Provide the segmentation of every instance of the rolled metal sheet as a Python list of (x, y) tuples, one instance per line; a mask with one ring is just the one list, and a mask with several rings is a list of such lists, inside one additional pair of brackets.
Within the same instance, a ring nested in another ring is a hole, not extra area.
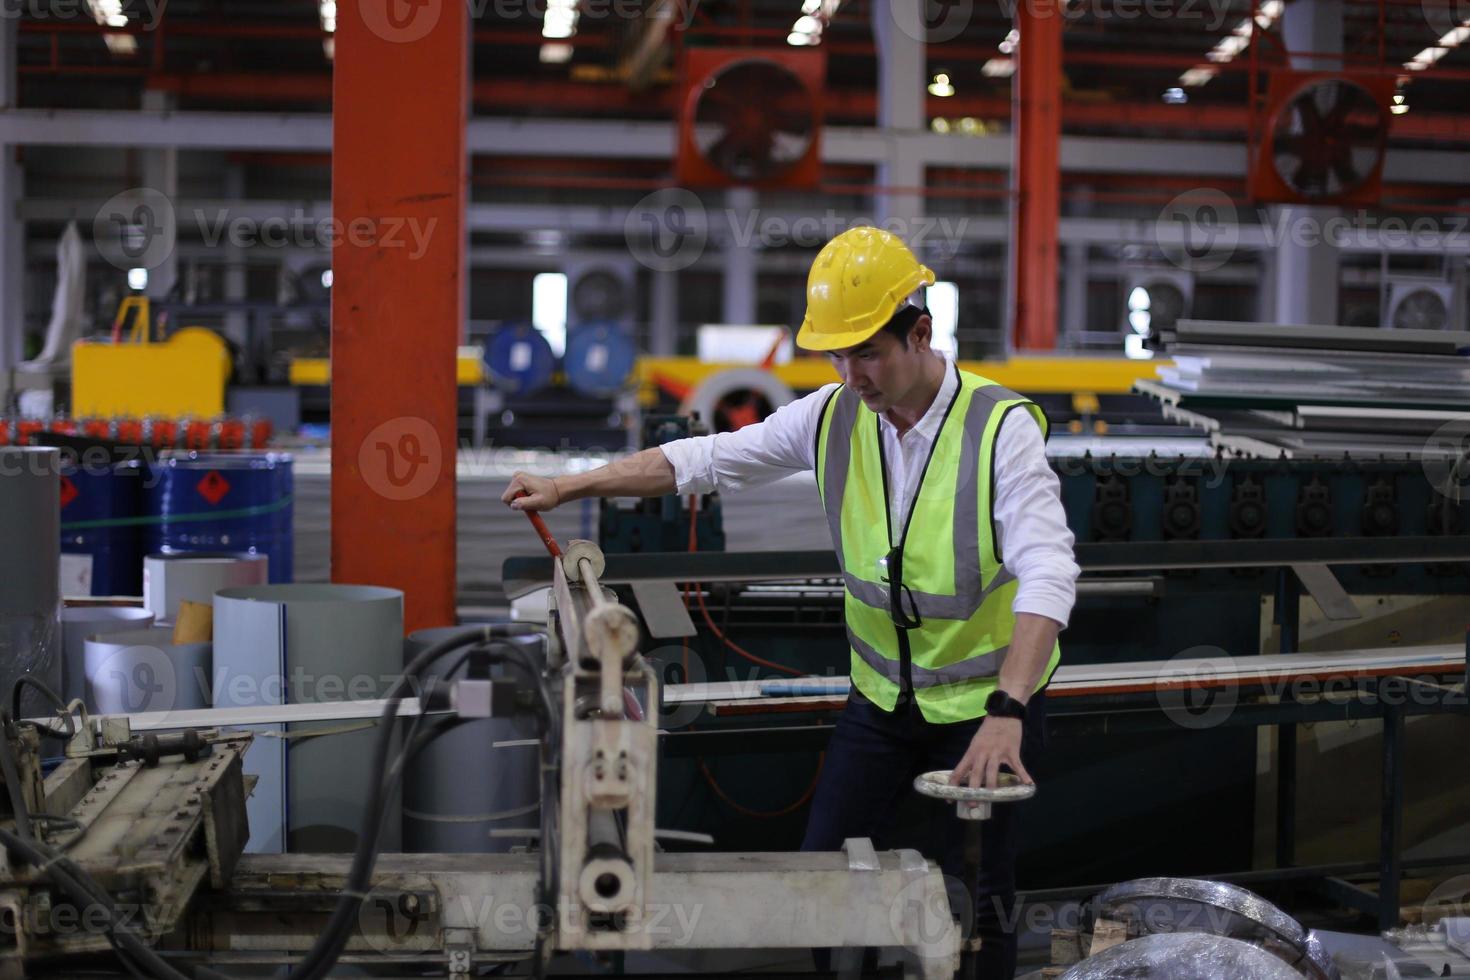
[(1298, 966), (1306, 975), (1323, 980), (1340, 980), (1341, 976), (1339, 968), (1315, 931), (1309, 931), (1306, 941), (1304, 959)]
[(486, 347), (484, 357), (487, 368), (496, 386), (507, 393), (524, 396), (534, 394), (550, 384), (556, 367), (556, 357), (549, 343), (539, 330), (526, 323), (504, 325), (494, 333)]
[[(61, 688), (62, 651), (59, 621), (60, 489), (60, 451), (51, 448), (0, 446), (0, 693), (7, 699), (16, 680), (23, 674), (33, 675), (55, 689)], [(29, 689), (22, 699), (23, 716), (51, 715), (53, 707)]]
[(624, 389), (636, 365), (637, 348), (633, 341), (616, 322), (607, 321), (583, 324), (572, 329), (567, 336), (563, 369), (570, 385), (579, 392), (590, 397), (606, 398), (614, 396)]
[(144, 629), (101, 634), (85, 640), (85, 699), (90, 709), (105, 714), (129, 714), (145, 712), (196, 710), (211, 706), (210, 687), (212, 664), (212, 644), (206, 643), (173, 644), (171, 627), (154, 625)]
[[(490, 837), (491, 830), (539, 827), (539, 758), (537, 726), (530, 716), (522, 718), (492, 718), (469, 722), (442, 734), (422, 750), (404, 774), (403, 850), (426, 853), (502, 853), (525, 842), (509, 837)], [(447, 637), (463, 632), (462, 626), (418, 630), (405, 639), (404, 664)], [(428, 675), (443, 681), (465, 676), (468, 663), (446, 675), (454, 657), (441, 658)], [(540, 660), (542, 641), (538, 638), (518, 638), (512, 641)], [(491, 680), (518, 674), (498, 665), (492, 669)]]
[[(284, 584), (220, 589), (215, 595), (215, 707), (226, 707), (382, 698), (401, 671), (403, 650), (402, 593), (393, 589), (352, 585)], [(325, 723), (256, 727), (262, 733), (247, 752), (244, 771), (261, 778), (247, 805), (251, 834), (246, 850), (253, 853), (306, 852), (349, 852), (355, 848), (368, 797), (383, 773), (369, 771), (378, 728), (375, 722), (345, 724)], [(401, 839), (401, 813), (390, 808), (380, 840), (384, 851), (398, 850)]]
[(212, 605), (215, 591), (225, 588), (266, 584), (269, 580), (269, 560), (267, 555), (227, 552), (171, 552), (150, 554), (144, 559), (143, 572), (144, 604), (158, 622), (171, 622), (176, 618), (180, 604), (183, 600)]
[(63, 608), (61, 612), (63, 651), (61, 694), (64, 700), (83, 699), (92, 711), (96, 706), (87, 700), (86, 640), (95, 636), (146, 629), (154, 623), (154, 616), (149, 610), (134, 606), (84, 606)]
[(1200, 933), (1161, 933), (1145, 936), (1116, 946), (1077, 964), (1061, 976), (1060, 980), (1300, 980), (1300, 974), (1276, 956), (1242, 940)]

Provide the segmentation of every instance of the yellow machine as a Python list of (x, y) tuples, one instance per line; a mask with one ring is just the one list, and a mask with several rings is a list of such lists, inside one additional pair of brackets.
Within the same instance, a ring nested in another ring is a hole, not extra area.
[[(311, 358), (297, 357), (292, 360), (289, 367), (289, 383), (299, 386), (324, 386), (330, 383), (330, 362), (328, 358)], [(486, 376), (481, 347), (463, 346), (457, 350), (456, 373), (458, 387), (474, 387), (485, 383)]]
[[(163, 341), (153, 342), (147, 298), (130, 296), (120, 305), (113, 332), (113, 342), (79, 341), (72, 347), (72, 414), (76, 416), (113, 417), (214, 417), (224, 413), (226, 383), (232, 366), (226, 342), (213, 331), (200, 327), (184, 327)], [(130, 312), (134, 314), (132, 329), (124, 342), (120, 331)]]
[[(1154, 378), (1158, 367), (1165, 362), (1132, 360), (1114, 357), (1083, 357), (1036, 354), (995, 361), (961, 361), (959, 366), (1012, 389), (1030, 394), (1122, 394), (1130, 392), (1135, 381)], [(636, 379), (645, 405), (656, 401), (658, 387), (693, 389), (708, 376), (729, 369), (733, 365), (709, 363), (686, 357), (655, 358), (642, 356), (637, 362)], [(800, 357), (769, 369), (772, 375), (795, 392), (809, 391), (840, 379), (831, 365), (824, 357)]]

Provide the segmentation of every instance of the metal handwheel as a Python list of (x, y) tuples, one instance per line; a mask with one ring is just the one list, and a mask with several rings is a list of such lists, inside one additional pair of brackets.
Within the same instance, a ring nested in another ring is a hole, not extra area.
[(979, 908), (977, 890), (981, 859), (981, 833), (984, 822), (992, 817), (994, 806), (1026, 801), (1036, 794), (1036, 785), (1023, 783), (1015, 774), (1000, 773), (1000, 785), (995, 788), (977, 788), (950, 784), (951, 770), (940, 770), (922, 774), (915, 778), (913, 786), (918, 793), (934, 798), (956, 802), (956, 816), (967, 823), (964, 846), (964, 882), (970, 902), (970, 921), (965, 924), (960, 967), (957, 977), (972, 980), (977, 976), (977, 956), (980, 946), (979, 937), (974, 935), (974, 913)]

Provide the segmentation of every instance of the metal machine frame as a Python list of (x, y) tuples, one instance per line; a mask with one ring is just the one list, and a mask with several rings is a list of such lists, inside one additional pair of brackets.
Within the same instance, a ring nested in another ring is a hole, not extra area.
[[(836, 853), (658, 853), (655, 841), (658, 681), (637, 649), (640, 635), (636, 616), (599, 583), (605, 562), (595, 544), (575, 540), (557, 563), (546, 669), (539, 692), (501, 680), (456, 680), (446, 703), (404, 703), (403, 715), (457, 713), (466, 719), (527, 710), (539, 694), (558, 707), (542, 743), (544, 800), (540, 849), (506, 854), (384, 856), (375, 866), (354, 933), (337, 962), (356, 965), (438, 965), (463, 977), (486, 964), (527, 960), (539, 976), (553, 951), (591, 951), (605, 955), (648, 950), (876, 948), (894, 951), (909, 977), (948, 978), (959, 968), (961, 938), (938, 867), (913, 850), (878, 852), (867, 839), (851, 839)], [(242, 855), (246, 834), (244, 802), (251, 779), (242, 775), (241, 759), (251, 737), (218, 733), (135, 734), (210, 719), (221, 725), (375, 717), (386, 702), (377, 701), (83, 719), (67, 761), (32, 799), (32, 811), (72, 816), (83, 829), (71, 844), (93, 878), (151, 901), (167, 901), (168, 915), (134, 931), (164, 954), (215, 966), (285, 964), (312, 947), (349, 881), (352, 855)], [(96, 929), (58, 946), (32, 935), (22, 925), (11, 950), (0, 948), (0, 967), (38, 976), (52, 954), (102, 952), (107, 934)], [(49, 902), (52, 893), (40, 875), (27, 867), (0, 877), (0, 908), (19, 910)]]

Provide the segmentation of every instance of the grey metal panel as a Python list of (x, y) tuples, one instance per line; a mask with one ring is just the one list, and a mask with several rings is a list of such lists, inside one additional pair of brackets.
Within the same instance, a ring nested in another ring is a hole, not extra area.
[[(294, 584), (221, 589), (215, 596), (215, 705), (221, 707), (377, 698), (386, 692), (402, 666), (402, 592), (373, 586)], [(247, 851), (351, 851), (362, 822), (362, 803), (381, 774), (367, 771), (377, 727), (370, 722), (362, 725), (308, 724), (289, 726), (289, 749), (279, 737), (258, 738), (246, 757), (246, 772), (262, 776), (250, 803), (251, 837)], [(396, 812), (384, 822), (383, 849), (397, 849), (400, 835)], [(335, 733), (305, 738), (311, 732)], [(279, 735), (281, 726), (265, 726)]]
[(62, 666), (62, 685), (59, 692), (66, 701), (85, 697), (86, 685), (85, 656), (85, 641), (90, 637), (112, 633), (141, 630), (154, 624), (154, 615), (146, 609), (127, 606), (86, 606), (62, 609), (61, 626), (64, 652)]
[[(7, 699), (12, 686), (22, 674), (33, 674), (55, 689), (61, 686), (62, 649), (59, 623), (60, 485), (60, 453), (52, 448), (0, 447), (0, 690)], [(50, 713), (52, 709), (30, 691), (22, 701), (23, 713)]]
[[(214, 707), (244, 707), (285, 703), (280, 679), (285, 673), (284, 609), (275, 604), (217, 598), (214, 610), (215, 661), (212, 694)], [(243, 758), (245, 773), (259, 778), (246, 804), (250, 836), (245, 849), (247, 853), (278, 853), (285, 850), (286, 832), (285, 748), (278, 736), (286, 731), (284, 725), (262, 725), (249, 728), (258, 735)]]
[(1180, 343), (1193, 344), (1251, 345), (1273, 348), (1309, 348), (1325, 351), (1376, 351), (1398, 354), (1435, 354), (1454, 355), (1470, 347), (1470, 332), (1429, 330), (1384, 330), (1377, 328), (1307, 325), (1291, 325), (1221, 321), (1181, 320), (1175, 329)]
[(267, 584), (269, 556), (231, 553), (155, 553), (147, 556), (144, 561), (143, 582), (144, 604), (158, 622), (171, 622), (176, 618), (181, 601), (188, 601), (212, 605), (215, 592), (223, 588)]
[(1331, 620), (1342, 621), (1361, 618), (1361, 614), (1328, 565), (1311, 563), (1299, 563), (1291, 566), (1297, 576), (1325, 615)]
[(682, 598), (671, 580), (651, 582), (634, 582), (631, 586), (638, 608), (648, 627), (651, 636), (658, 638), (686, 637), (696, 635), (696, 630)]

